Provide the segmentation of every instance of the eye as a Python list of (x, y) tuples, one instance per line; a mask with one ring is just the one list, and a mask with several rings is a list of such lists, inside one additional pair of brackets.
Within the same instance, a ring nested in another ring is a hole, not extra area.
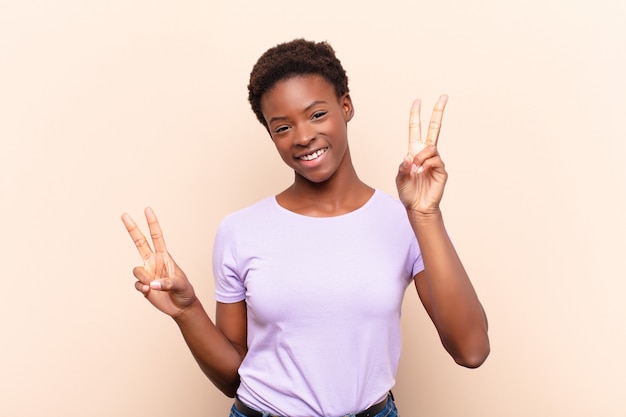
[(327, 114), (327, 111), (317, 111), (312, 115), (312, 119), (315, 120), (320, 118)]
[(285, 132), (288, 128), (288, 126), (286, 125), (282, 125), (273, 130), (275, 134), (277, 134)]

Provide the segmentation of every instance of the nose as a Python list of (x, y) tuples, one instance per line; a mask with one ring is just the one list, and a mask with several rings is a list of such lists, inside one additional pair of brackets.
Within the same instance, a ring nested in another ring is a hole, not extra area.
[(296, 133), (294, 136), (294, 144), (298, 146), (305, 147), (309, 145), (315, 138), (315, 132), (312, 126), (305, 124), (301, 124), (297, 129)]

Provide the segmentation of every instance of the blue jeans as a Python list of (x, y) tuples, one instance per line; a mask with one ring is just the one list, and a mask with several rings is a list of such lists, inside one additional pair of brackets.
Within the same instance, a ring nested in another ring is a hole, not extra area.
[[(389, 395), (387, 404), (383, 410), (379, 413), (372, 417), (398, 417), (398, 412), (393, 398)], [(242, 414), (236, 409), (234, 405), (233, 405), (230, 412), (229, 417), (247, 417)], [(277, 417), (279, 416), (274, 416), (268, 413), (263, 413), (264, 417)], [(349, 414), (340, 417), (352, 417), (356, 414)]]

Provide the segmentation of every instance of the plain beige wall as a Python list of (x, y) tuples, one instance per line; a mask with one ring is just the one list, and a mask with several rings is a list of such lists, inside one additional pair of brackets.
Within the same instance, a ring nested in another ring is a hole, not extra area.
[(412, 289), (407, 294), (403, 318), (406, 341), (395, 393), (403, 416), (626, 416), (623, 376), (626, 370), (625, 290), (626, 134), (625, 7), (621, 1), (536, 0), (523, 2), (475, 1), (384, 2), (328, 1), (203, 2), (42, 0), (0, 3), (0, 251), (2, 275), (0, 306), (0, 415), (9, 417), (52, 416), (226, 416), (230, 403), (200, 373), (172, 321), (151, 308), (134, 289), (131, 269), (140, 260), (118, 217), (126, 210), (139, 220), (146, 204), (154, 207), (164, 226), (169, 249), (191, 278), (208, 311), (214, 312), (209, 258), (214, 232), (223, 215), (282, 189), (292, 180), (246, 103), (247, 76), (255, 60), (268, 46), (297, 37), (331, 41), (349, 74), (356, 113), (349, 130), (356, 167), (366, 182), (395, 195), (394, 176), (406, 148), (408, 109), (413, 98), (421, 96), (428, 111), (440, 93), (450, 94), (439, 145), (451, 176), (443, 202), (447, 225), (489, 315), (492, 353), (483, 368), (469, 371), (454, 365), (441, 346)]

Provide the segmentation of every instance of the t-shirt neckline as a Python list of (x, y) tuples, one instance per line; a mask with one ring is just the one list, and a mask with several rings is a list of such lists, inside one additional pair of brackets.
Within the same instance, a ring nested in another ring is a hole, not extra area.
[(352, 211), (334, 216), (325, 216), (321, 217), (315, 216), (311, 216), (297, 213), (286, 208), (280, 205), (277, 200), (277, 196), (275, 195), (270, 198), (275, 208), (283, 212), (296, 217), (310, 219), (337, 219), (344, 218), (350, 216), (356, 215), (367, 209), (373, 202), (379, 193), (379, 189), (374, 189), (374, 191), (368, 200), (364, 204)]

